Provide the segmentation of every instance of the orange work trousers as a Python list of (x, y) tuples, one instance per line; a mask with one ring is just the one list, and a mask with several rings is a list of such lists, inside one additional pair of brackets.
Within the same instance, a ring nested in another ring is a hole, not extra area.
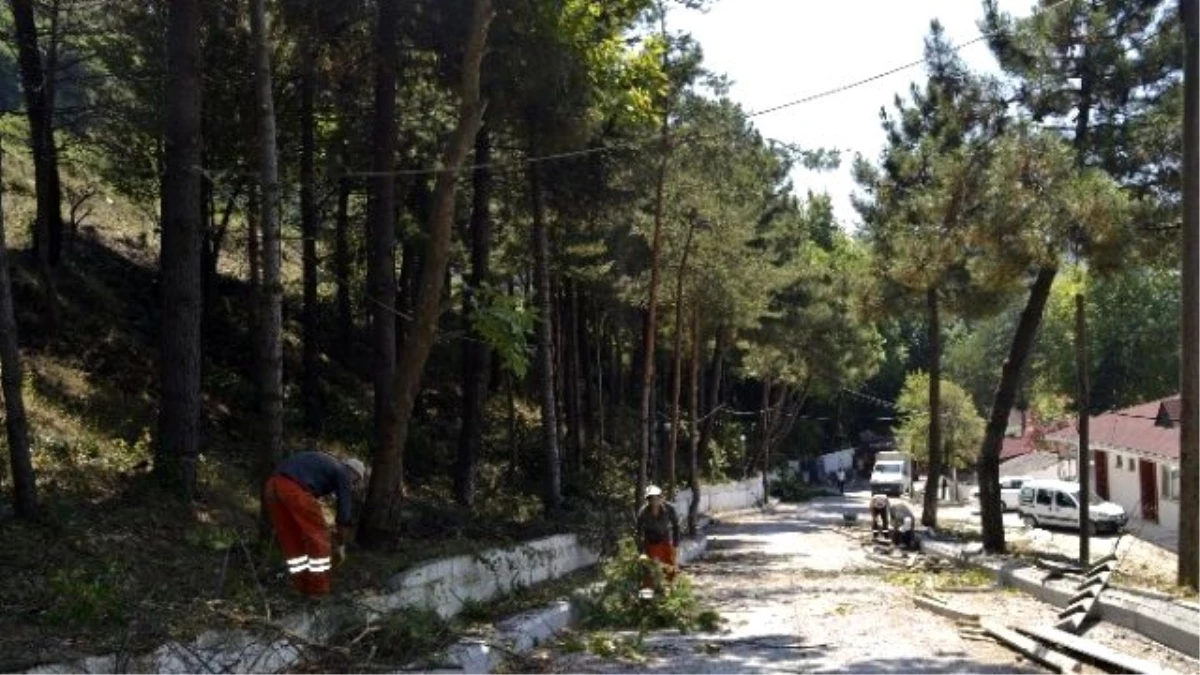
[[(648, 557), (666, 566), (665, 577), (668, 583), (673, 582), (676, 569), (676, 548), (669, 542), (662, 542), (658, 543), (645, 543), (645, 552)], [(647, 574), (643, 581), (643, 587), (646, 588), (653, 586), (653, 576)]]
[(267, 482), (264, 489), (264, 502), (288, 567), (289, 573), (296, 588), (305, 595), (321, 595), (329, 593), (332, 562), (330, 539), (322, 510), (318, 502), (306, 488), (292, 479), (281, 475), (273, 475)]

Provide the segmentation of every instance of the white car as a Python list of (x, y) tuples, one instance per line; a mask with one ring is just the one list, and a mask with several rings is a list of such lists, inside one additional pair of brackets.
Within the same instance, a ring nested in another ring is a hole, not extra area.
[[(1002, 477), (999, 482), (1000, 486), (1001, 503), (1002, 511), (1017, 510), (1019, 507), (1021, 487), (1032, 478), (1026, 477)], [(975, 490), (971, 495), (978, 500), (979, 494), (979, 490)]]
[[(1080, 529), (1079, 504), (1080, 488), (1078, 483), (1053, 480), (1030, 480), (1023, 485), (1020, 496), (1020, 508), (1023, 519), (1030, 528), (1051, 525)], [(1127, 524), (1128, 517), (1121, 505), (1106, 501), (1093, 492), (1089, 497), (1089, 531), (1093, 533), (1100, 531), (1118, 532)]]

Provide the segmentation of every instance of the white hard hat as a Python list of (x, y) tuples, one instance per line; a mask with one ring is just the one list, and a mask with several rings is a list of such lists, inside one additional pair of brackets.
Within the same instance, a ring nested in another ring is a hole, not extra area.
[(364, 479), (366, 475), (366, 468), (363, 462), (356, 458), (351, 458), (344, 460), (343, 464), (358, 476), (356, 477), (360, 480)]
[(648, 498), (656, 496), (661, 496), (663, 493), (661, 489), (657, 486), (653, 485), (649, 485), (646, 489), (645, 493), (645, 497)]

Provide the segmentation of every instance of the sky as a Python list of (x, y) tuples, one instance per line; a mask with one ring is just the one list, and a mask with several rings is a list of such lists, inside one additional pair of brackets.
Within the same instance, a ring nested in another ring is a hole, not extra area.
[[(979, 37), (978, 21), (982, 16), (981, 0), (716, 0), (706, 12), (677, 8), (669, 14), (668, 30), (688, 32), (701, 44), (707, 69), (732, 79), (730, 97), (750, 113), (848, 84), (920, 59), (931, 19), (939, 18), (954, 45)], [(924, 82), (925, 72), (918, 66), (841, 93), (754, 118), (753, 123), (765, 137), (809, 148), (823, 147), (842, 150), (842, 166), (834, 172), (816, 173), (798, 169), (793, 176), (797, 193), (829, 192), (842, 227), (853, 229), (858, 218), (849, 201), (855, 186), (849, 170), (856, 152), (874, 160), (885, 142), (878, 114), (882, 105), (890, 107), (895, 93), (907, 93), (910, 82)], [(960, 53), (972, 70), (995, 73), (999, 70), (985, 42), (967, 46)], [(1016, 16), (1029, 15), (1034, 0), (999, 0), (1000, 9)]]

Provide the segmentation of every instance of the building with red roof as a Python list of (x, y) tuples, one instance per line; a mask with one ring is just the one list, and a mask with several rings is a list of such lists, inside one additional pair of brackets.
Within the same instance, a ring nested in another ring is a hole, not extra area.
[[(1132, 517), (1173, 528), (1178, 526), (1179, 508), (1180, 399), (1177, 395), (1168, 398), (1094, 416), (1089, 419), (1089, 446), (1092, 452), (1093, 482), (1095, 492), (1106, 499), (1121, 504)], [(1045, 440), (1056, 447), (1061, 455), (1078, 453), (1079, 439), (1077, 425), (1072, 426), (1046, 434)]]

